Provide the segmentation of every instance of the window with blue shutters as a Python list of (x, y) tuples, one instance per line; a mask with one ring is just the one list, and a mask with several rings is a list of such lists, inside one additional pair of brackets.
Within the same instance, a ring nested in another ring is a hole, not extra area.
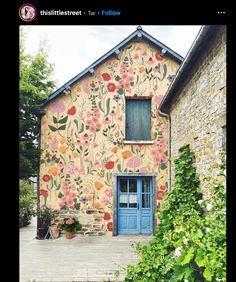
[(126, 126), (125, 139), (131, 141), (148, 141), (152, 139), (150, 139), (151, 127), (151, 99), (126, 99)]

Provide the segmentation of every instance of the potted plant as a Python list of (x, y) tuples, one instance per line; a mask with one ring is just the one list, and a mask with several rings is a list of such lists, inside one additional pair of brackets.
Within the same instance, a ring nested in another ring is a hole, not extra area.
[(59, 225), (61, 230), (65, 231), (66, 238), (68, 239), (72, 239), (74, 234), (74, 232), (79, 231), (82, 229), (82, 225), (80, 223), (77, 218), (73, 217), (71, 218), (65, 218), (63, 219), (63, 223)]
[(37, 239), (45, 239), (46, 234), (48, 233), (48, 229), (54, 216), (54, 210), (51, 209), (46, 206), (43, 206), (36, 210), (36, 212), (34, 213), (37, 217)]

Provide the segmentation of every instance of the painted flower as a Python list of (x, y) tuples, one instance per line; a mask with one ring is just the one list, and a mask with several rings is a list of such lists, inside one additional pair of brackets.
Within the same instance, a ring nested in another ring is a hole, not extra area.
[(108, 222), (107, 225), (107, 229), (108, 231), (112, 231), (112, 222)]
[(99, 202), (95, 202), (93, 206), (95, 207), (93, 208), (99, 209), (103, 208), (102, 207), (101, 203)]
[(164, 191), (158, 191), (157, 194), (157, 200), (162, 200), (165, 194)]
[(123, 159), (127, 159), (131, 157), (132, 157), (133, 154), (129, 151), (127, 150), (123, 152), (122, 151), (122, 155)]
[(141, 165), (141, 162), (139, 157), (135, 156), (132, 157), (132, 159), (131, 157), (127, 163), (127, 167), (131, 168), (135, 168), (134, 169)]
[(76, 109), (75, 106), (72, 106), (69, 110), (68, 108), (67, 114), (70, 115), (74, 115), (76, 113)]
[(116, 89), (116, 87), (114, 83), (108, 83), (107, 88), (108, 91), (110, 92), (114, 92)]
[(111, 218), (110, 214), (107, 212), (105, 212), (104, 216), (104, 220), (110, 220)]
[(121, 98), (121, 96), (119, 95), (114, 95), (113, 100), (115, 100), (117, 103)]
[(150, 57), (147, 62), (150, 66), (151, 65), (155, 63), (154, 62), (152, 58), (153, 57)]
[(106, 161), (105, 168), (109, 170), (112, 169), (113, 169), (114, 165), (114, 161), (108, 161), (107, 163)]
[(60, 151), (63, 155), (67, 150), (67, 147), (63, 145), (64, 146), (60, 146), (59, 149), (59, 153)]
[(118, 147), (114, 147), (110, 150), (112, 151), (110, 152), (117, 153), (118, 149)]
[(101, 190), (104, 186), (103, 184), (97, 181), (96, 182), (95, 180), (94, 185), (97, 190)]
[(181, 254), (182, 247), (179, 247), (175, 249), (174, 253), (173, 258), (177, 259)]
[(105, 194), (109, 197), (113, 196), (112, 195), (112, 189), (106, 189), (105, 192)]
[(70, 225), (74, 223), (74, 220), (70, 218), (66, 221), (67, 222), (65, 223)]
[(74, 173), (78, 172), (78, 168), (74, 163), (70, 163), (68, 166), (67, 170), (69, 174), (76, 174)]
[(145, 69), (142, 65), (140, 68), (139, 66), (139, 72), (142, 73), (146, 70)]
[(83, 189), (83, 192), (87, 194), (88, 193), (90, 192), (89, 187), (88, 189), (87, 187)]
[(58, 168), (54, 166), (52, 167), (48, 170), (48, 173), (54, 175), (55, 177), (58, 173)]
[(147, 167), (141, 167), (139, 170), (140, 173), (147, 173), (148, 171)]
[(63, 102), (59, 101), (55, 102), (53, 102), (50, 109), (52, 111), (50, 112), (57, 113), (63, 112), (65, 111), (65, 107)]
[(111, 122), (109, 118), (107, 116), (104, 120), (104, 124), (109, 124)]
[(166, 189), (165, 185), (160, 185), (159, 190), (163, 191), (167, 190)]
[(163, 98), (163, 96), (161, 95), (157, 95), (159, 96), (155, 96), (153, 100), (154, 103), (156, 104), (160, 104)]
[(160, 54), (156, 52), (155, 56), (156, 60), (161, 61), (163, 60), (163, 58)]
[(101, 198), (101, 203), (106, 206), (107, 205), (109, 204), (109, 199), (105, 197)]
[(110, 74), (106, 73), (103, 73), (102, 76), (104, 81), (109, 81), (111, 78)]
[(42, 178), (44, 182), (49, 182), (51, 178), (50, 177), (48, 174), (45, 174), (45, 176), (44, 174)]
[(82, 197), (80, 198), (80, 202), (82, 202), (84, 204), (86, 204), (87, 200), (88, 201), (87, 197)]
[(48, 191), (44, 189), (40, 189), (40, 196), (47, 197), (48, 195)]
[(175, 75), (168, 75), (167, 80), (168, 78), (169, 82), (172, 82), (173, 78), (174, 80)]

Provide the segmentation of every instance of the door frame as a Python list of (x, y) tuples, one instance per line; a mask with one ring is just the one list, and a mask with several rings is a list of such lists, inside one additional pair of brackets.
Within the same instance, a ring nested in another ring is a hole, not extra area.
[(150, 177), (152, 182), (152, 191), (153, 195), (152, 200), (152, 224), (153, 234), (156, 230), (157, 223), (156, 216), (156, 206), (157, 208), (156, 201), (156, 181), (157, 173), (144, 173), (135, 172), (131, 173), (113, 173), (112, 178), (113, 176), (113, 226), (112, 231), (113, 229), (112, 235), (117, 237), (118, 233), (118, 222), (117, 211), (118, 213), (117, 206), (117, 191), (118, 177), (132, 177), (130, 176), (137, 177)]

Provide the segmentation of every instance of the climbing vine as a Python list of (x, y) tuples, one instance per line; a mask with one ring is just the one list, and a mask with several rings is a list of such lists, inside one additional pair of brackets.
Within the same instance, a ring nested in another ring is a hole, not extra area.
[(210, 281), (226, 281), (226, 223), (225, 219), (226, 209), (225, 184), (225, 161), (222, 160), (221, 169), (219, 174), (206, 179), (211, 196), (209, 199), (203, 199), (199, 186), (200, 182), (196, 174), (196, 169), (194, 165), (194, 155), (189, 148), (184, 148), (179, 158), (174, 161), (175, 165), (175, 179), (174, 188), (167, 195), (166, 199), (159, 212), (160, 223), (157, 231), (152, 240), (147, 244), (136, 244), (137, 251), (140, 257), (140, 262), (135, 265), (129, 265), (127, 271), (127, 275), (124, 281), (143, 282), (149, 282), (153, 281), (164, 282), (168, 281), (172, 282), (177, 281), (191, 282)]

